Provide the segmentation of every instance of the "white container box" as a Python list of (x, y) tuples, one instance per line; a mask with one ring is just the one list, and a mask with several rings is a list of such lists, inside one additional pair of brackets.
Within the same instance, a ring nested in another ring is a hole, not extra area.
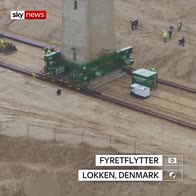
[(130, 86), (131, 89), (130, 94), (138, 96), (144, 98), (146, 98), (150, 96), (150, 88), (149, 88), (145, 86), (143, 86), (135, 83), (131, 85)]

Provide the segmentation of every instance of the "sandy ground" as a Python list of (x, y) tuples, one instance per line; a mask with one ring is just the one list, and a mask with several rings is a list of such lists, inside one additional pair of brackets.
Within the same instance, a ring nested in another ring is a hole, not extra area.
[(110, 195), (108, 196), (116, 195), (132, 195), (136, 196), (149, 195), (157, 196), (167, 195), (171, 196), (176, 195), (189, 195), (193, 196), (195, 193), (195, 186), (182, 183), (148, 183), (144, 185), (143, 183), (88, 183), (88, 185), (77, 181), (77, 169), (84, 168), (94, 168), (94, 158), (95, 154), (108, 153), (116, 153), (115, 149), (107, 149), (93, 148), (87, 144), (72, 146), (64, 145), (60, 145), (50, 142), (41, 142), (33, 140), (28, 140), (23, 138), (13, 139), (4, 136), (0, 136), (0, 142), (1, 146), (0, 151), (1, 156), (0, 169), (0, 195), (25, 196), (46, 196), (55, 196), (70, 195), (77, 196), (81, 195), (92, 196), (92, 195), (99, 196)]
[[(4, 134), (14, 132), (16, 136), (21, 137), (22, 127), (31, 124), (44, 126), (37, 134), (35, 138), (48, 139), (48, 129), (56, 127), (66, 132), (78, 133), (85, 129), (85, 134), (91, 134), (95, 138), (112, 136), (115, 141), (112, 146), (115, 149), (99, 148), (97, 146), (104, 147), (100, 141), (96, 141), (96, 146), (80, 145), (78, 140), (75, 145), (61, 145), (48, 142), (22, 139), (12, 139), (4, 136), (0, 136), (0, 175), (0, 196), (60, 196), (64, 195), (71, 196), (83, 195), (88, 196), (102, 196), (109, 195), (116, 196), (120, 195), (125, 196), (167, 196), (192, 196), (196, 195), (195, 185), (196, 181), (196, 146), (195, 142), (196, 136), (195, 131), (132, 111), (128, 110), (63, 89), (62, 96), (56, 97), (56, 87), (43, 82), (33, 81), (28, 78), (4, 69), (0, 69), (0, 115), (1, 127)], [(153, 0), (146, 2), (142, 0), (115, 0), (117, 49), (131, 44), (134, 48), (135, 67), (148, 67), (153, 65), (159, 70), (159, 77), (195, 87), (196, 82), (195, 57), (195, 39), (196, 29), (194, 25), (195, 19), (196, 2), (192, 0), (183, 1), (179, 0), (163, 0), (159, 1)], [(98, 153), (111, 153), (124, 151), (118, 144), (123, 142), (130, 146), (126, 151), (133, 154), (133, 145), (136, 141), (138, 153), (175, 154), (183, 154), (185, 159), (184, 166), (184, 181), (180, 183), (82, 183), (77, 181), (77, 169), (94, 168), (94, 155)], [(54, 45), (60, 46), (61, 1), (32, 1), (0, 0), (0, 31), (5, 31), (22, 35)], [(21, 65), (36, 70), (41, 70), (42, 63), (42, 51), (18, 44), (19, 51), (8, 58), (0, 54), (0, 60)], [(48, 9), (48, 21), (9, 21), (9, 10), (23, 10), (25, 9)], [(181, 33), (174, 32), (174, 38), (164, 45), (160, 33), (172, 23), (176, 24), (180, 18), (184, 22), (183, 31), (187, 41), (186, 47), (182, 48), (177, 45), (177, 38)], [(181, 97), (180, 102), (190, 107), (183, 106), (188, 114), (195, 120), (195, 96), (185, 94)], [(177, 99), (178, 92), (165, 89), (166, 93), (162, 93), (165, 87), (161, 87), (160, 95), (167, 99)], [(138, 17), (141, 24), (138, 30), (134, 32), (130, 32), (129, 19)], [(181, 110), (178, 105), (177, 111)], [(192, 104), (188, 101), (192, 99)]]
[(43, 68), (45, 64), (45, 63), (43, 59), (44, 51), (41, 49), (24, 44), (10, 40), (9, 41), (13, 43), (17, 46), (17, 52), (10, 54), (8, 58), (8, 55), (4, 55), (0, 54), (0, 61), (15, 65), (16, 65), (19, 67), (32, 71), (40, 72)]
[[(129, 145), (123, 145), (128, 148), (126, 152), (133, 153), (133, 146), (135, 141), (137, 145), (137, 153), (184, 154), (185, 162), (184, 168), (185, 178), (183, 183), (167, 184), (167, 194), (178, 193), (182, 191), (182, 195), (190, 195), (194, 192), (196, 171), (195, 163), (196, 159), (195, 150), (195, 140), (196, 136), (194, 131), (154, 118), (132, 111), (128, 110), (72, 92), (64, 90), (62, 96), (57, 98), (55, 93), (56, 87), (43, 82), (33, 81), (25, 77), (7, 70), (0, 69), (0, 76), (4, 82), (0, 84), (1, 94), (1, 105), (0, 103), (1, 112), (2, 130), (5, 135), (11, 123), (15, 126), (12, 127), (16, 136), (21, 136), (21, 127), (27, 124), (39, 125), (46, 126), (37, 133), (42, 140), (48, 138), (48, 127), (57, 127), (65, 132), (72, 131), (73, 134), (83, 130), (88, 134), (94, 135), (94, 137), (107, 137), (110, 133), (115, 141), (113, 145), (117, 151), (124, 152), (118, 144), (126, 141)], [(130, 195), (131, 190), (135, 194), (142, 195), (143, 191), (152, 190), (158, 195), (163, 195), (162, 190), (165, 190), (165, 183), (153, 184), (117, 183), (112, 188), (113, 183), (101, 183), (105, 190), (109, 189), (112, 195), (119, 195), (120, 189), (124, 195)], [(89, 166), (89, 161), (85, 162), (83, 156), (86, 157), (86, 155), (81, 153), (80, 157), (73, 154), (77, 159), (78, 164), (77, 168), (73, 165), (67, 177), (63, 174), (63, 178), (67, 179), (67, 183), (71, 186), (78, 186), (76, 176), (70, 179), (69, 176), (76, 172), (78, 168), (93, 168), (93, 164)], [(100, 183), (79, 183), (79, 187), (82, 187), (83, 195), (105, 195), (100, 188)], [(13, 154), (8, 151), (6, 155), (11, 158), (7, 160), (12, 166), (15, 149), (10, 146), (10, 150), (12, 150)], [(54, 181), (52, 176), (50, 180), (50, 174), (46, 173), (49, 177), (49, 182), (42, 180), (43, 186), (47, 186), (50, 181)], [(67, 195), (80, 195), (79, 190), (73, 190)], [(50, 165), (50, 162), (38, 161), (44, 169), (46, 163)], [(32, 154), (29, 154), (29, 165), (35, 165), (32, 162)], [(40, 146), (39, 151), (35, 151), (37, 156), (43, 156), (39, 153), (42, 149)], [(19, 178), (21, 183), (25, 186), (26, 180)], [(97, 138), (96, 145), (104, 146)], [(21, 157), (25, 153), (20, 149), (18, 153)], [(88, 147), (89, 152), (94, 152), (93, 147)], [(12, 181), (11, 185), (14, 186), (15, 178), (11, 177)], [(66, 168), (65, 162), (62, 161), (61, 167)], [(16, 141), (16, 145), (22, 144), (21, 141)], [(33, 181), (30, 187), (37, 186)], [(54, 152), (54, 157), (58, 156), (58, 152)], [(189, 190), (190, 192), (183, 193), (184, 190)], [(34, 195), (27, 192), (23, 191), (28, 195)], [(34, 179), (35, 175), (32, 175), (30, 179)], [(108, 153), (103, 148), (102, 152)], [(24, 171), (24, 177), (28, 175)], [(39, 193), (40, 188), (36, 187)], [(95, 159), (91, 157), (91, 162)], [(56, 179), (59, 175), (54, 175)], [(6, 184), (4, 180), (1, 184)], [(60, 168), (57, 164), (56, 169)], [(67, 160), (71, 160), (67, 156)], [(43, 175), (39, 175), (41, 179)], [(87, 189), (90, 191), (87, 194)], [(65, 188), (68, 186), (66, 183)]]

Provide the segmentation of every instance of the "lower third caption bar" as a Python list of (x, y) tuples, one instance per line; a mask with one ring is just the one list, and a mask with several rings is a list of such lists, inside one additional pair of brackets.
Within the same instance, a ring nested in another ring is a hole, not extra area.
[(163, 171), (161, 170), (78, 170), (78, 180), (81, 181), (163, 181)]

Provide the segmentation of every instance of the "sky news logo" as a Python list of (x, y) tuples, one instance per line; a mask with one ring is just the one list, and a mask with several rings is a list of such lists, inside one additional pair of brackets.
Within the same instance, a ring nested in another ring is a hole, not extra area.
[(42, 10), (28, 10), (26, 11), (11, 11), (11, 20), (45, 20), (46, 18), (46, 11)]

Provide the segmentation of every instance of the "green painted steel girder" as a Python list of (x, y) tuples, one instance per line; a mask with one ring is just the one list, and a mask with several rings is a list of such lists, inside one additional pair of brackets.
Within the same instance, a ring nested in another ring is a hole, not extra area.
[(86, 82), (87, 82), (96, 78), (96, 77), (100, 77), (109, 72), (111, 72), (117, 69), (121, 69), (128, 66), (132, 65), (134, 62), (132, 58), (129, 56), (132, 54), (132, 50), (131, 46), (126, 48), (120, 49), (108, 54), (97, 58), (91, 61), (84, 63), (78, 63), (66, 60), (67, 59), (62, 59), (60, 51), (54, 52), (47, 54), (44, 56), (44, 60), (46, 63), (44, 70), (45, 73), (54, 76), (52, 77), (56, 77), (60, 74), (64, 74), (66, 79), (74, 81), (81, 84), (81, 83)]

